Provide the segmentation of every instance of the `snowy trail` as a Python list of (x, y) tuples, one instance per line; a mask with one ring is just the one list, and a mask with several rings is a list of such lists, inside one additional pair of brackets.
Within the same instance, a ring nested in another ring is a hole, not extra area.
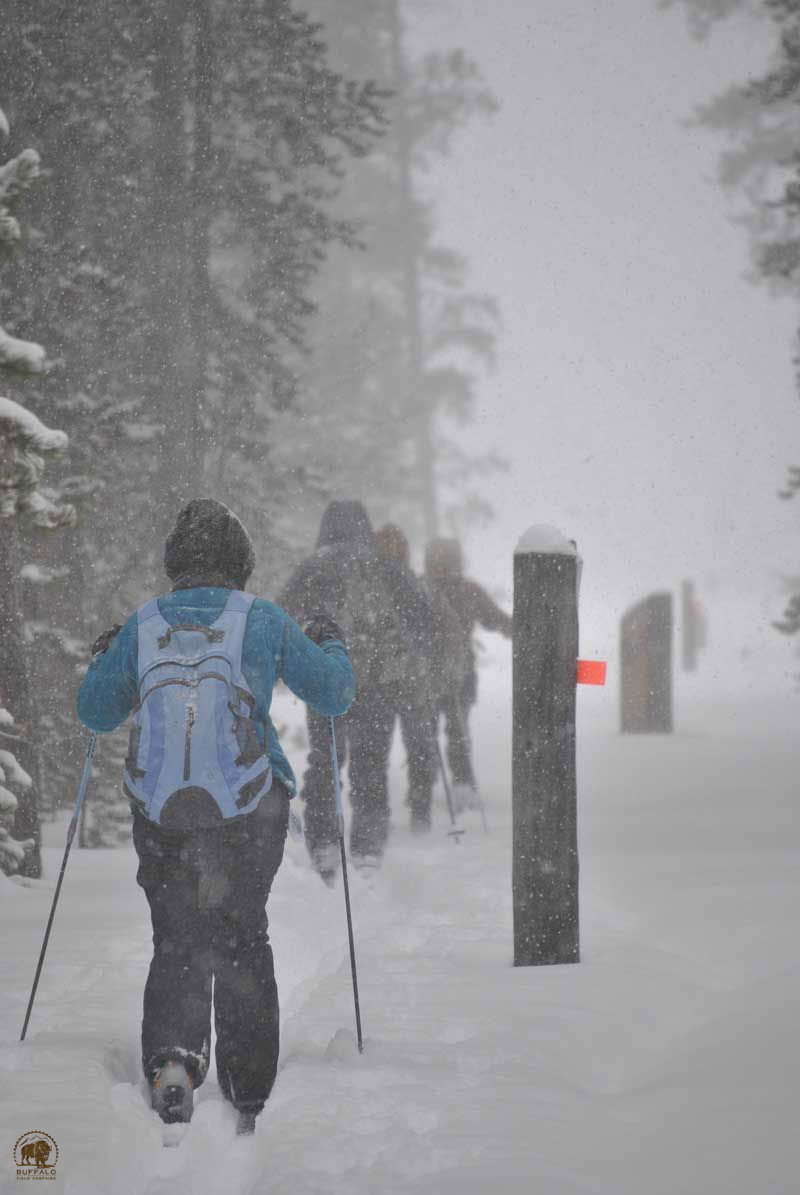
[[(56, 1137), (60, 1151), (56, 1191), (160, 1195), (180, 1189), (211, 1194), (494, 1192), (600, 1195), (790, 1195), (800, 1161), (793, 1109), (799, 1058), (795, 1023), (800, 987), (796, 940), (800, 838), (796, 805), (796, 749), (787, 723), (748, 714), (668, 738), (622, 739), (594, 724), (583, 728), (579, 760), (583, 962), (577, 967), (514, 969), (511, 964), (510, 819), (504, 733), (496, 731), (497, 708), (486, 702), (478, 715), (485, 735), (495, 739), (495, 785), (487, 791), (492, 835), (484, 837), (476, 814), (460, 847), (450, 843), (440, 798), (435, 833), (423, 845), (406, 833), (400, 775), (394, 776), (394, 834), (385, 866), (372, 889), (354, 875), (352, 889), (366, 1050), (360, 1059), (354, 1047), (352, 998), (341, 887), (329, 892), (308, 869), (301, 848), (291, 845), (269, 904), (283, 1016), (281, 1072), (254, 1140), (235, 1140), (232, 1116), (211, 1077), (199, 1093), (196, 1115), (180, 1148), (167, 1151), (141, 1092), (138, 1051), (139, 1003), (150, 952), (146, 902), (135, 885), (133, 852), (74, 852), (27, 1044), (16, 1042), (52, 890), (51, 880), (34, 889), (2, 883), (2, 1121), (7, 1148), (0, 1162), (0, 1190), (18, 1189), (10, 1160), (15, 1139), (37, 1127)], [(56, 875), (61, 847), (50, 851), (48, 877)]]

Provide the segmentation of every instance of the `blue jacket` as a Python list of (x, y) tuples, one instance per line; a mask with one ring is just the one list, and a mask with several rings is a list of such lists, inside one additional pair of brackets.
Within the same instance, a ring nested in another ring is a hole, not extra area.
[[(278, 680), (283, 680), (291, 691), (325, 717), (345, 714), (356, 694), (353, 673), (344, 646), (337, 640), (328, 640), (318, 647), (281, 608), (267, 600), (255, 599), (247, 619), (243, 649), (243, 672), (256, 699), (256, 719), (263, 744), (265, 726), (268, 731), (268, 751), (274, 772), (293, 796), (296, 791), (296, 781), (269, 715), (273, 689)], [(135, 613), (111, 642), (108, 650), (94, 658), (78, 692), (77, 707), (81, 722), (94, 731), (106, 732), (114, 730), (128, 717), (136, 701), (138, 685), (138, 627)], [(159, 610), (168, 624), (195, 623), (210, 626), (221, 614), (228, 596), (228, 589), (201, 587), (175, 591), (158, 599)]]

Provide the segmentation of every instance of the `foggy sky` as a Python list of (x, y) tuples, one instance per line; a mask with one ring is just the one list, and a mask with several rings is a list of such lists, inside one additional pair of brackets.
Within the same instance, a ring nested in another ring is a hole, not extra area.
[(680, 12), (662, 13), (646, 0), (563, 0), (558, 5), (534, 6), (527, 0), (455, 0), (448, 6), (437, 3), (416, 6), (414, 46), (460, 44), (478, 60), (503, 106), (493, 121), (473, 123), (430, 183), (439, 197), (443, 238), (469, 254), (474, 284), (498, 296), (503, 316), (498, 369), (482, 383), (474, 421), (462, 440), (503, 453), (514, 467), (484, 486), (499, 516), (494, 524), (469, 536), (466, 547), (474, 573), (510, 598), (512, 546), (529, 523), (550, 522), (578, 541), (586, 562), (582, 600), (583, 648), (611, 649), (621, 610), (653, 588), (677, 588), (684, 577), (694, 578), (709, 606), (717, 650), (761, 654), (784, 680), (796, 667), (789, 642), (767, 626), (785, 605), (779, 575), (800, 573), (797, 533), (800, 503), (777, 500), (788, 463), (800, 461), (800, 414), (791, 362), (798, 312), (745, 279), (750, 265), (745, 231), (731, 223), (736, 199), (719, 189), (714, 176), (723, 140), (706, 130), (685, 127), (695, 105), (762, 70), (772, 41), (770, 27), (738, 20), (703, 44), (691, 40)]

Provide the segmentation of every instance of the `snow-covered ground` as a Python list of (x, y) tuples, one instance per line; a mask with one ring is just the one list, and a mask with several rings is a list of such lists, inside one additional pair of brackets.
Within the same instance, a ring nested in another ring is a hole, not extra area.
[(583, 960), (579, 966), (517, 969), (512, 967), (509, 680), (497, 654), (490, 659), (474, 724), (483, 745), (479, 768), (492, 827), (487, 838), (474, 814), (460, 846), (446, 837), (446, 812), (439, 796), (435, 832), (422, 844), (406, 832), (400, 753), (394, 755), (394, 833), (383, 871), (372, 889), (354, 875), (352, 890), (366, 1048), (363, 1058), (354, 1049), (352, 999), (341, 886), (330, 893), (308, 869), (301, 846), (291, 843), (269, 904), (284, 1022), (281, 1072), (254, 1139), (237, 1139), (212, 1075), (199, 1093), (195, 1118), (179, 1148), (167, 1150), (141, 1090), (138, 1055), (139, 1004), (149, 958), (149, 922), (131, 851), (77, 851), (72, 856), (27, 1043), (17, 1041), (63, 845), (60, 826), (47, 852), (48, 878), (35, 888), (0, 881), (2, 900), (0, 1190), (19, 1190), (11, 1155), (17, 1137), (35, 1128), (53, 1135), (60, 1150), (54, 1189), (74, 1193), (260, 1195), (539, 1193), (543, 1195), (794, 1195), (800, 1187), (800, 1149), (797, 1130), (800, 866), (797, 701), (682, 705), (675, 736), (619, 737), (613, 690), (581, 690), (579, 705), (579, 802)]

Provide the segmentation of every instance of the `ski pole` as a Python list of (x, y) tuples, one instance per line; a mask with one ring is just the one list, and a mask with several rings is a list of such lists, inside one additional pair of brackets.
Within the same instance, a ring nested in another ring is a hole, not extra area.
[[(484, 832), (488, 834), (489, 830), (484, 803), (479, 791), (473, 780), (472, 788), (477, 802), (481, 817)], [(460, 702), (456, 700), (456, 710), (462, 733), (462, 739), (466, 745), (469, 742), (467, 723), (463, 708)]]
[(332, 768), (333, 772), (338, 834), (340, 847), (345, 900), (354, 1001), (358, 1048), (359, 1053), (363, 1053), (363, 1045), (354, 941), (345, 847), (344, 824), (338, 758), (335, 737), (335, 727), (334, 718), (330, 717), (329, 724)]
[(446, 770), (440, 742), (437, 734), (434, 735), (440, 771), (445, 791), (447, 805), (449, 814), (451, 821), (451, 829), (447, 835), (451, 837), (457, 845), (460, 840), (460, 836), (464, 833), (463, 829), (457, 827), (454, 806), (449, 781)]
[(68, 829), (66, 846), (46, 928), (21, 1034), (20, 1041), (24, 1041), (42, 969), (46, 951), (72, 842), (77, 828), (80, 811), (85, 795), (97, 740), (97, 732), (92, 732), (88, 744), (83, 771), (76, 803)]

